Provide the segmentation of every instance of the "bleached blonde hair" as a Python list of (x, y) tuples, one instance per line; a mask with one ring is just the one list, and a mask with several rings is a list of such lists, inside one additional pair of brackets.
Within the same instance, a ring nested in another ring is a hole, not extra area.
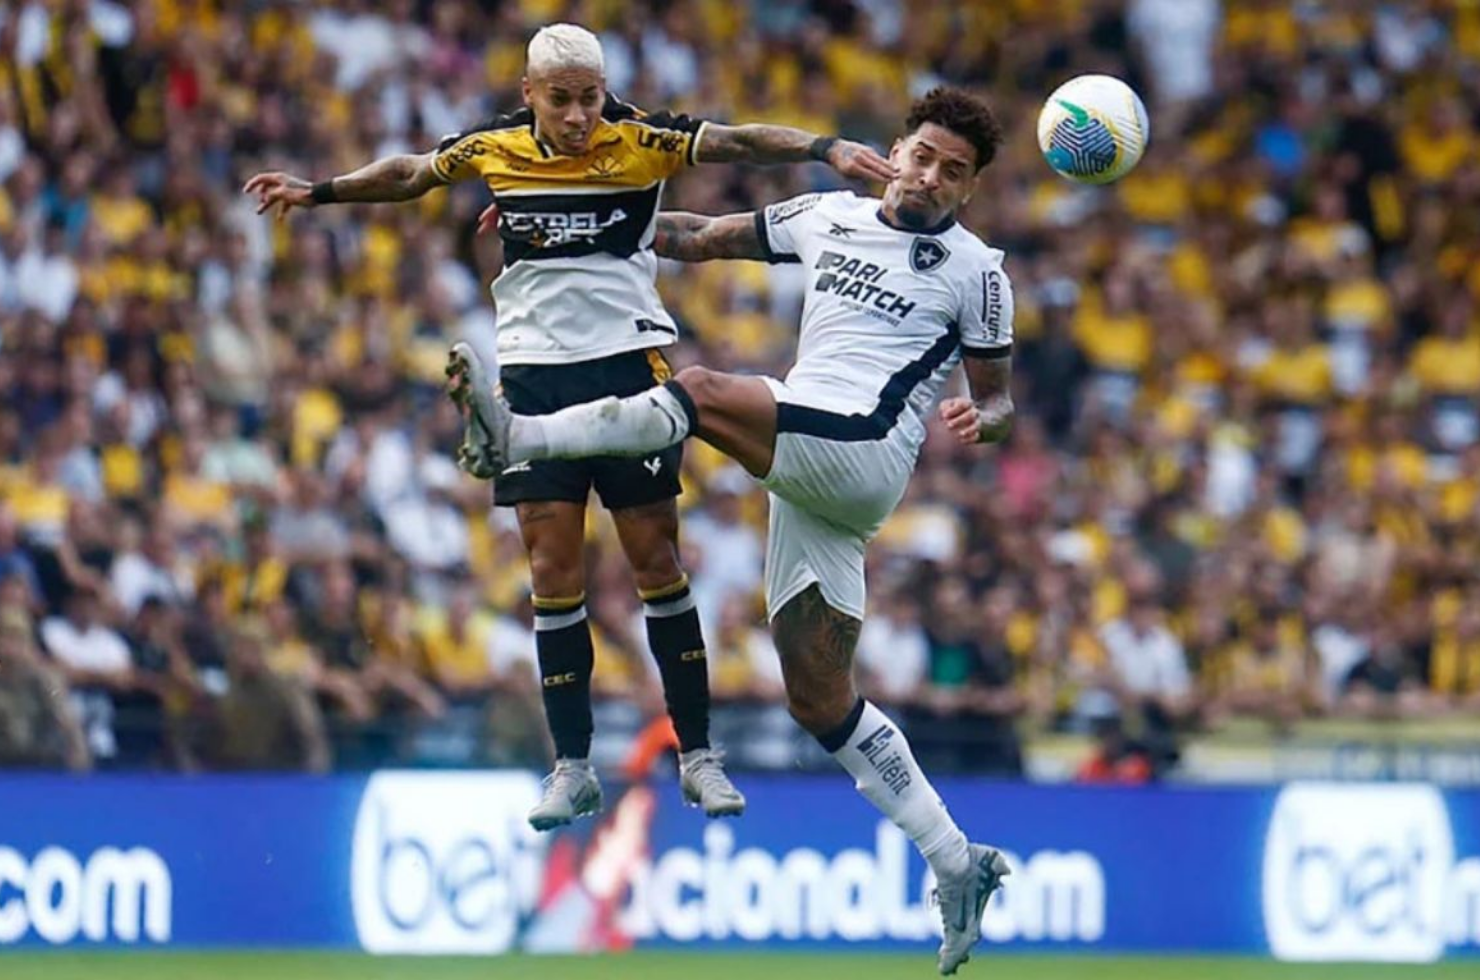
[(604, 57), (599, 41), (591, 31), (574, 24), (560, 23), (541, 28), (530, 41), (527, 51), (526, 75), (542, 74), (551, 70), (576, 68), (591, 70), (604, 77)]

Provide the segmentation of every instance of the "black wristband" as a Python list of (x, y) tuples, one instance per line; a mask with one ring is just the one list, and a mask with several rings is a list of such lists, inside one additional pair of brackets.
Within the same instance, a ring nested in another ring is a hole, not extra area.
[(818, 161), (826, 162), (828, 153), (834, 144), (838, 141), (838, 137), (826, 136), (820, 136), (810, 144), (808, 152), (811, 158)]
[(316, 204), (333, 204), (338, 200), (334, 192), (332, 179), (313, 184), (311, 191), (311, 200)]

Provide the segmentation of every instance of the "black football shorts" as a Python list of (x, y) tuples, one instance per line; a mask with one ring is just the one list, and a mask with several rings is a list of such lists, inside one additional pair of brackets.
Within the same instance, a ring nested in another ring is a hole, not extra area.
[[(518, 464), (494, 480), (494, 503), (502, 507), (524, 502), (553, 501), (585, 502), (593, 486), (608, 511), (629, 508), (676, 497), (680, 492), (679, 472), (682, 458), (682, 442), (646, 457), (592, 457), (584, 459), (539, 460)], [(514, 413), (539, 416), (609, 396), (625, 397), (638, 394), (671, 378), (672, 370), (659, 350), (650, 348), (564, 365), (504, 365), (499, 373), (502, 391)]]

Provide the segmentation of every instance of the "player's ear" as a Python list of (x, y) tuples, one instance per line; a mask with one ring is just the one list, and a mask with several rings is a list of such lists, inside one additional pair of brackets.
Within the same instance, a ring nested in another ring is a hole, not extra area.
[(963, 207), (970, 201), (979, 185), (980, 171), (979, 169), (973, 173), (971, 177), (964, 195), (960, 203), (959, 207)]
[(532, 106), (532, 86), (528, 77), (524, 76), (521, 80), (521, 88), (523, 101), (525, 105)]
[(889, 150), (888, 157), (890, 164), (894, 166), (897, 175), (899, 172), (905, 155), (903, 149), (904, 143), (902, 139), (896, 139), (891, 146)]

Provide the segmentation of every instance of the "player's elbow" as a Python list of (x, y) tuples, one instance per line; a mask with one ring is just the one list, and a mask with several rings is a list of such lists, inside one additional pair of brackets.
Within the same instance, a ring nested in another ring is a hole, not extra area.
[(684, 262), (703, 262), (717, 257), (710, 232), (713, 224), (711, 219), (690, 215), (676, 216), (660, 215), (653, 244), (654, 251), (658, 256)]
[(398, 194), (400, 200), (411, 200), (421, 197), (437, 186), (440, 182), (433, 168), (429, 157), (405, 156), (400, 159)]

